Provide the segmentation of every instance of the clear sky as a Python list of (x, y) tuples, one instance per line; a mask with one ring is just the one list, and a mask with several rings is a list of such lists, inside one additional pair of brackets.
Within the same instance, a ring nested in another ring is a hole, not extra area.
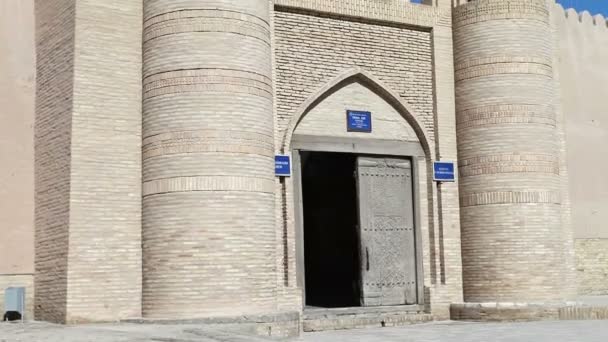
[(597, 14), (601, 14), (608, 18), (608, 0), (557, 0), (557, 2), (561, 4), (564, 8), (574, 8), (580, 12), (584, 10), (588, 11), (593, 15)]

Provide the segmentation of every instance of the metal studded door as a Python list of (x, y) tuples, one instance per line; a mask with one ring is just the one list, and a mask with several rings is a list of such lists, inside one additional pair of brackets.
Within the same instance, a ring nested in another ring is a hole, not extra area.
[(417, 304), (416, 257), (411, 162), (405, 159), (364, 157), (359, 157), (357, 164), (360, 225), (359, 230), (361, 258), (361, 306), (367, 306)]

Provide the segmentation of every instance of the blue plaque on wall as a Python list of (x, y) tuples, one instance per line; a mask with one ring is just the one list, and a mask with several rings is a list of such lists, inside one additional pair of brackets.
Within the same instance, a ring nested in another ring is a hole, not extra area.
[(371, 112), (364, 111), (360, 111), (348, 110), (347, 113), (347, 132), (357, 132), (372, 133), (372, 117)]
[(447, 161), (435, 161), (434, 164), (434, 180), (440, 182), (455, 182), (456, 178), (455, 173), (455, 163)]
[(281, 177), (290, 177), (291, 175), (291, 160), (290, 156), (286, 155), (276, 155), (275, 158), (275, 175)]

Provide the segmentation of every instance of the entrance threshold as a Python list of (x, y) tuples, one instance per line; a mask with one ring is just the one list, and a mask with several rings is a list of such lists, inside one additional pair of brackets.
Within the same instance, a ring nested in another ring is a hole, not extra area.
[(308, 332), (334, 330), (400, 326), (411, 324), (428, 322), (433, 320), (432, 315), (424, 312), (424, 305), (403, 305), (401, 306), (354, 307), (340, 308), (321, 308), (308, 306), (304, 308), (303, 317), (303, 331)]

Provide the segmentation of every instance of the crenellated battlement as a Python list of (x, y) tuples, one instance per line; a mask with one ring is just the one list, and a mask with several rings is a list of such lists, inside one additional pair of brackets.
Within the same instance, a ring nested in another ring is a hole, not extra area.
[[(542, 14), (543, 10), (542, 1), (532, 0), (525, 2), (519, 1), (515, 2), (500, 0), (488, 0), (480, 1), (458, 0), (454, 2), (456, 22), (463, 22), (457, 17), (466, 17), (465, 19), (472, 16), (495, 16), (502, 15), (508, 18), (517, 12), (530, 14), (537, 13)], [(608, 19), (601, 14), (592, 15), (587, 11), (579, 12), (572, 8), (565, 9), (561, 4), (555, 2), (555, 0), (548, 0), (554, 7), (553, 11), (555, 15), (560, 16), (565, 20), (570, 22), (592, 26), (603, 29), (608, 29)], [(468, 21), (464, 20), (465, 24)]]
[(595, 28), (608, 30), (608, 18), (607, 18), (600, 14), (595, 15), (591, 15), (588, 11), (579, 12), (572, 8), (565, 9), (561, 4), (555, 3), (554, 12), (556, 16), (563, 18), (566, 22), (570, 22), (574, 24), (580, 24), (589, 26), (590, 28), (594, 27)]

